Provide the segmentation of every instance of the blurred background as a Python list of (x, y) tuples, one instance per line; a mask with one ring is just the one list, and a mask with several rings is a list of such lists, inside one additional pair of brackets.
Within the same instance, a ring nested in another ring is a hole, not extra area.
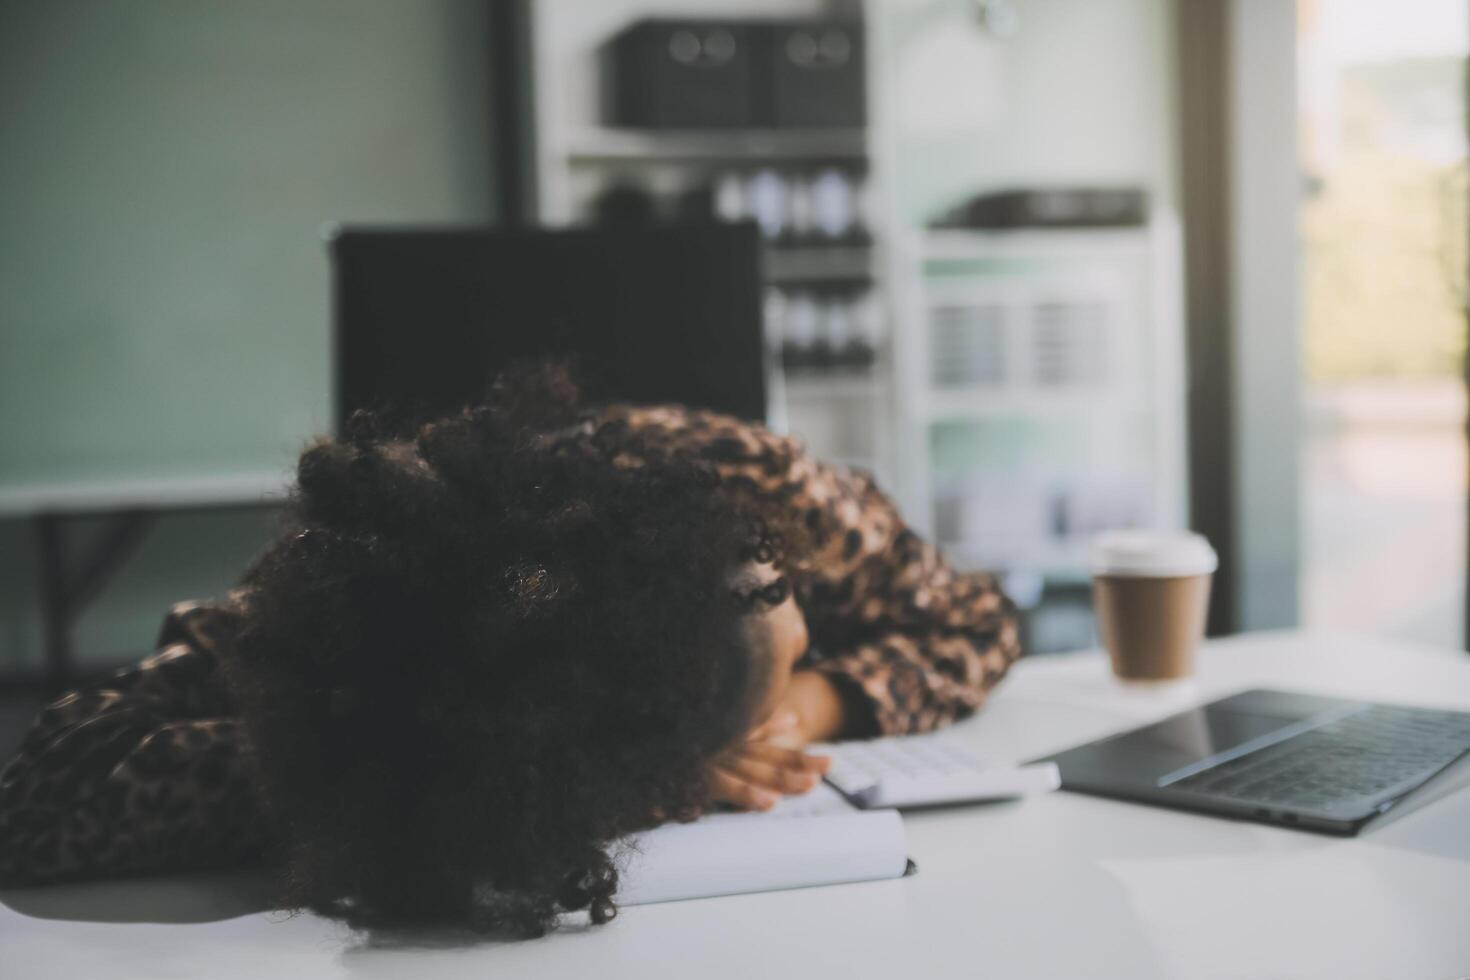
[(760, 242), (756, 302), (765, 418), (827, 458), (868, 469), (959, 566), (999, 570), (1023, 607), (1032, 654), (1094, 645), (1084, 542), (1105, 527), (1195, 527), (1223, 556), (1210, 619), (1213, 633), (1289, 627), (1365, 630), (1442, 646), (1466, 648), (1466, 81), (1470, 3), (1460, 0), (880, 0), (308, 0), (5, 0), (0, 5), (0, 684), (52, 684), (146, 654), (169, 603), (222, 594), (266, 538), (290, 466), (308, 438), (333, 429), (339, 404), (331, 229), (342, 226), (640, 227), (753, 222)]

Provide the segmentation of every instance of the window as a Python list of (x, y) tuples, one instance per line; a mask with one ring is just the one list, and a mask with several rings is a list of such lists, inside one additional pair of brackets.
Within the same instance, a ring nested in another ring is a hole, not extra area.
[(1306, 185), (1299, 216), (1302, 247), (1301, 617), (1305, 626), (1366, 630), (1446, 646), (1463, 646), (1466, 557), (1465, 328), (1466, 217), (1465, 60), (1470, 50), (1470, 5), (1463, 0), (1417, 0), (1386, 5), (1347, 0), (1301, 0), (1298, 9), (1299, 146)]

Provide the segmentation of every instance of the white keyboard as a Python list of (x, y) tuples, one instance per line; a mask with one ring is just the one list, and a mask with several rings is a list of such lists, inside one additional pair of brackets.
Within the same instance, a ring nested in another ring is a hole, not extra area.
[(812, 746), (812, 753), (831, 756), (832, 763), (825, 779), (854, 805), (864, 809), (916, 807), (1012, 798), (1057, 789), (1061, 781), (1055, 763), (1042, 763), (1018, 767), (987, 765), (950, 739), (937, 735), (917, 735)]

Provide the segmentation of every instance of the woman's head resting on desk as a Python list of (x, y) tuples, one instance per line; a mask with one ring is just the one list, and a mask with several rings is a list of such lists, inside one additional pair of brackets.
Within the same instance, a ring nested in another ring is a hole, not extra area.
[(588, 910), (598, 923), (612, 917), (616, 875), (607, 846), (630, 832), (697, 810), (707, 796), (706, 765), (767, 713), (800, 651), (789, 640), (796, 611), (782, 567), (800, 545), (800, 533), (722, 490), (712, 469), (695, 459), (624, 454), (627, 431), (611, 422), (578, 439), (559, 438), (582, 424), (564, 374), (543, 368), (497, 385), (487, 404), (422, 427), (411, 440), (392, 440), (369, 417), (355, 416), (341, 440), (321, 441), (302, 454), (287, 528), (246, 573), (247, 616), (228, 670), (240, 704), (261, 796), (284, 841), (289, 903), (366, 926), (448, 925), (492, 931), (541, 932), (563, 911)]

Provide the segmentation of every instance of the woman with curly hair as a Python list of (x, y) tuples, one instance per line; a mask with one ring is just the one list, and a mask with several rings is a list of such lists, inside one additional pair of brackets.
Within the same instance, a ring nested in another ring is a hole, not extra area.
[(271, 863), (284, 869), (282, 903), (368, 926), (436, 925), (538, 935), (566, 912), (586, 910), (597, 923), (615, 915), (617, 841), (667, 819), (690, 819), (712, 804), (761, 809), (816, 785), (826, 761), (801, 750), (809, 741), (926, 731), (973, 712), (1019, 653), (1014, 610), (989, 576), (955, 573), (910, 530), (868, 477), (811, 459), (794, 440), (725, 416), (673, 407), (581, 408), (564, 372), (546, 367), (498, 382), (486, 403), (401, 434), (364, 413), (302, 453), (282, 530), (223, 601), (175, 605), (153, 656), (96, 687), (71, 692), (46, 708), (0, 778), (0, 884), (35, 884), (81, 877)]

